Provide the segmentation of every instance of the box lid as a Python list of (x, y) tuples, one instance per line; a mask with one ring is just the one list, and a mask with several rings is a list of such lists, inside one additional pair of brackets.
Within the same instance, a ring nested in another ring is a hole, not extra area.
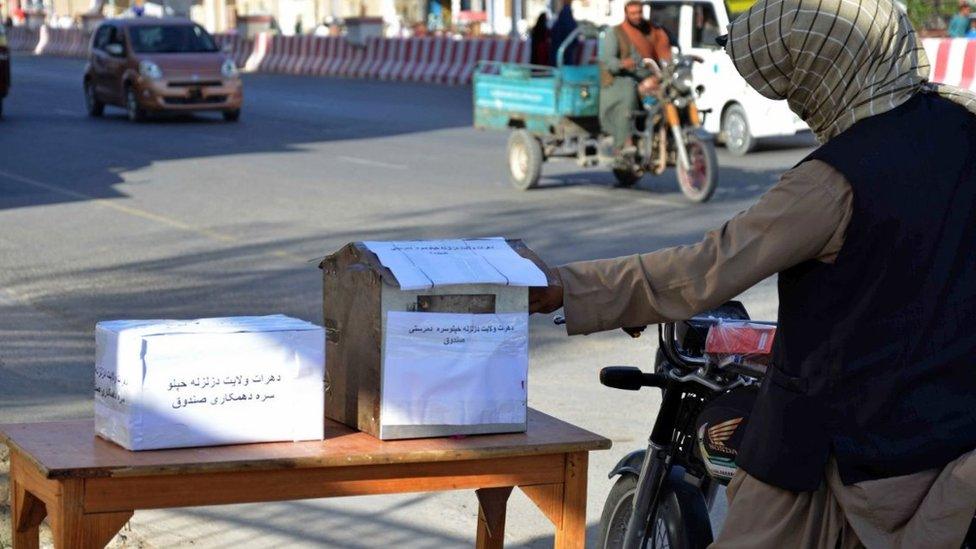
[(190, 333), (233, 333), (256, 332), (321, 330), (321, 327), (309, 322), (279, 314), (275, 315), (257, 316), (223, 317), (185, 320), (167, 319), (127, 320), (116, 320), (97, 322), (97, 329), (138, 337), (167, 334)]
[(547, 266), (521, 240), (496, 238), (419, 241), (368, 241), (351, 243), (322, 261), (320, 268), (327, 270), (338, 268), (340, 264), (356, 263), (357, 268), (363, 268), (376, 272), (385, 284), (405, 290), (427, 289), (436, 286), (473, 284), (490, 284), (520, 286), (544, 286), (550, 282)]

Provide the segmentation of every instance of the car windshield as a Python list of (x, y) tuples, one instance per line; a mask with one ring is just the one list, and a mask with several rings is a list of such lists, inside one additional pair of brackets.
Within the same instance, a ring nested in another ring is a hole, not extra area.
[(183, 53), (214, 52), (218, 50), (211, 36), (201, 27), (197, 25), (141, 25), (131, 27), (129, 31), (133, 49), (136, 53)]

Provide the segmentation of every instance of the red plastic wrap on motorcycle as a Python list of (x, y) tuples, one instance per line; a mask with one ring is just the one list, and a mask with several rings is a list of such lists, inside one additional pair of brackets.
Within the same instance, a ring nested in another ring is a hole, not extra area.
[(764, 373), (770, 363), (772, 347), (776, 332), (776, 325), (744, 321), (721, 321), (710, 327), (705, 343), (705, 355), (708, 361), (722, 368), (744, 369), (751, 373)]

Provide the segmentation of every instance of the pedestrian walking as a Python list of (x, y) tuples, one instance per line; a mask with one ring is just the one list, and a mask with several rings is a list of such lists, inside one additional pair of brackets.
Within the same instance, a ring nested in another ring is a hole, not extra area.
[(548, 17), (546, 12), (542, 12), (538, 17), (536, 22), (531, 32), (531, 54), (530, 63), (537, 65), (549, 65), (551, 60), (550, 58), (551, 40), (550, 30), (548, 26)]
[[(568, 36), (578, 27), (572, 11), (572, 0), (562, 0), (562, 7), (551, 30), (551, 40), (550, 57), (552, 65), (557, 65), (556, 59), (559, 49)], [(569, 65), (575, 64), (576, 58), (576, 47), (574, 45), (566, 47), (563, 58), (563, 64)]]
[(965, 38), (970, 27), (970, 21), (971, 9), (968, 3), (964, 2), (960, 4), (958, 12), (952, 17), (948, 26), (948, 33), (950, 37), (957, 38)]

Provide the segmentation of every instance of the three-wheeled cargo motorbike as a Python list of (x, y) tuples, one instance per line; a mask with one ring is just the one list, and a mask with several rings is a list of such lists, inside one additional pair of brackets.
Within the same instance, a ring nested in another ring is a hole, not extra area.
[(633, 140), (636, 150), (606, 154), (606, 137), (601, 131), (599, 119), (600, 67), (592, 60), (582, 59), (580, 65), (563, 65), (564, 51), (582, 39), (599, 39), (608, 28), (578, 27), (559, 47), (557, 67), (487, 61), (479, 62), (474, 75), (474, 124), (479, 129), (511, 129), (507, 152), (510, 180), (515, 189), (526, 190), (538, 186), (543, 163), (554, 158), (574, 159), (580, 167), (604, 166), (611, 169), (619, 186), (632, 187), (647, 173), (660, 176), (669, 166), (674, 166), (681, 191), (692, 202), (705, 202), (712, 196), (717, 184), (717, 161), (713, 137), (702, 129), (702, 118), (706, 113), (698, 111), (695, 100), (704, 90), (692, 82), (692, 66), (699, 58), (678, 53), (670, 63), (659, 66), (651, 59), (642, 60), (661, 80), (656, 90), (642, 97), (632, 119)]

